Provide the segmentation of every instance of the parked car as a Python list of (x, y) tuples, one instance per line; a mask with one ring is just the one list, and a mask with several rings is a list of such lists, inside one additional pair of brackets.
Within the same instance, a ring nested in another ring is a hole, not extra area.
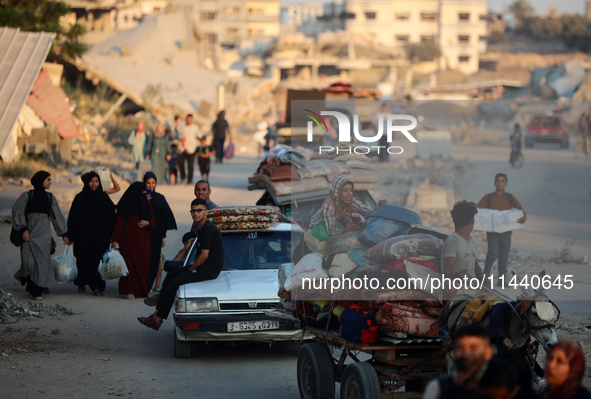
[(533, 147), (534, 143), (556, 143), (560, 144), (561, 148), (569, 148), (569, 129), (561, 114), (555, 113), (542, 114), (534, 115), (528, 124), (526, 129), (525, 140), (525, 146), (529, 148)]
[[(291, 261), (290, 254), (287, 250), (287, 243), (299, 243), (302, 238), (302, 230), (295, 224), (279, 222), (266, 229), (222, 231), (225, 253), (223, 270), (216, 279), (180, 286), (178, 290), (173, 314), (174, 320), (174, 356), (182, 358), (191, 357), (196, 351), (195, 342), (230, 341), (299, 341), (304, 339), (303, 330), (296, 328), (294, 322), (265, 314), (265, 310), (274, 309), (279, 305), (280, 299), (277, 294), (279, 289), (278, 271), (280, 265)], [(196, 249), (192, 248), (184, 264), (192, 263), (196, 256)]]

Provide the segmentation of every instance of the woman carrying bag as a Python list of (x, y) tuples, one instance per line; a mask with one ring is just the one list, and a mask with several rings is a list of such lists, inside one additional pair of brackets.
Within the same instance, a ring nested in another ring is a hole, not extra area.
[(119, 279), (119, 293), (128, 299), (145, 298), (149, 295), (147, 285), (149, 277), (149, 270), (151, 253), (149, 231), (155, 228), (156, 220), (146, 193), (146, 184), (138, 181), (131, 184), (125, 192), (117, 205), (117, 218), (113, 234), (114, 247), (120, 244), (120, 252), (124, 259), (129, 272), (127, 276)]
[(115, 206), (110, 198), (103, 190), (99, 175), (92, 171), (81, 176), (84, 186), (82, 190), (73, 200), (68, 217), (68, 228), (67, 237), (74, 246), (74, 254), (78, 271), (78, 275), (74, 282), (78, 287), (78, 293), (84, 293), (87, 285), (96, 296), (102, 296), (106, 286), (97, 270), (104, 252), (108, 249), (115, 223)]
[(70, 244), (66, 235), (67, 225), (54, 195), (46, 191), (50, 189), (52, 182), (50, 173), (43, 171), (39, 171), (30, 179), (34, 189), (20, 195), (12, 209), (13, 218), (12, 223), (14, 229), (22, 233), (21, 258), (21, 266), (14, 276), (22, 285), (26, 285), (26, 291), (36, 300), (43, 300), (42, 295), (45, 287), (49, 287), (55, 280), (50, 253), (52, 237), (51, 224), (52, 224), (58, 236), (62, 236), (65, 245)]

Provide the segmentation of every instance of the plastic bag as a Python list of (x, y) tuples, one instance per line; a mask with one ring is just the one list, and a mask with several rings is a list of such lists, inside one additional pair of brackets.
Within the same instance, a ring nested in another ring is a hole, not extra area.
[(73, 281), (77, 278), (78, 272), (76, 263), (76, 259), (72, 252), (72, 245), (66, 245), (63, 254), (52, 258), (52, 262), (55, 278), (58, 283), (65, 283)]
[(225, 150), (224, 154), (224, 158), (229, 159), (233, 158), (235, 147), (233, 143), (229, 143)]
[(129, 273), (124, 259), (118, 250), (111, 245), (110, 248), (104, 253), (103, 258), (98, 268), (98, 272), (103, 280), (106, 281), (123, 277), (127, 276)]

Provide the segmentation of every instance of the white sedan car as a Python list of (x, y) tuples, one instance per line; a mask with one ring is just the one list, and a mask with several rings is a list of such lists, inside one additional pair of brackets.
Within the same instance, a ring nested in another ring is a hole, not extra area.
[[(174, 357), (190, 357), (194, 351), (193, 342), (232, 341), (303, 341), (303, 331), (297, 328), (294, 321), (267, 315), (264, 311), (277, 308), (280, 299), (277, 295), (279, 288), (278, 270), (281, 265), (291, 261), (288, 246), (301, 240), (302, 231), (297, 225), (286, 223), (275, 223), (267, 229), (252, 230), (222, 231), (225, 252), (224, 267), (217, 279), (183, 285), (178, 289), (173, 316), (175, 324), (174, 335)], [(195, 252), (193, 247), (186, 262), (194, 262)]]

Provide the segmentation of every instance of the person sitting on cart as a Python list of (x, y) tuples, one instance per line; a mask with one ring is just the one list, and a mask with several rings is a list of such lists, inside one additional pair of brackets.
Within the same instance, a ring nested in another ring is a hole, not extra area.
[(430, 381), (427, 385), (423, 394), (423, 399), (435, 399), (453, 397), (459, 397), (463, 394), (474, 394), (472, 397), (476, 398), (479, 387), (478, 381), (485, 371), (487, 363), (493, 356), (493, 348), (491, 344), (489, 333), (485, 327), (477, 324), (470, 324), (462, 327), (455, 333), (455, 342), (453, 353), (455, 368), (451, 375)]
[[(372, 214), (374, 210), (354, 197), (354, 183), (349, 179), (341, 175), (335, 174), (332, 181), (331, 195), (323, 203), (321, 207), (314, 215), (311, 220), (309, 225), (312, 230), (312, 235), (321, 241), (327, 240), (331, 236), (361, 229), (363, 221), (359, 216), (366, 218)], [(387, 205), (387, 200), (380, 200), (377, 204), (377, 208), (383, 205)]]

